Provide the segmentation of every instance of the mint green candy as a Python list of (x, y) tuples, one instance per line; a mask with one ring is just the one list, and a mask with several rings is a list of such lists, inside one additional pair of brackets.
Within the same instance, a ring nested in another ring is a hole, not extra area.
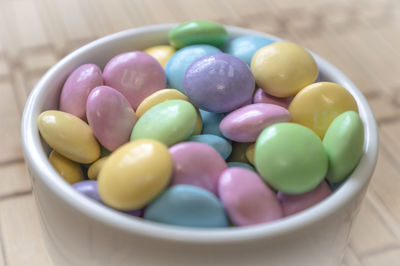
[(331, 182), (340, 182), (346, 178), (351, 173), (358, 163), (363, 152), (364, 134), (364, 129), (363, 124), (358, 114), (352, 110), (347, 112), (343, 113), (334, 119), (329, 126), (323, 139), (323, 145), (328, 155), (329, 165), (327, 179)]
[(168, 38), (171, 45), (176, 48), (179, 49), (186, 46), (196, 44), (207, 44), (215, 46), (220, 46), (224, 44), (228, 39), (228, 33), (222, 25), (209, 21), (202, 21), (192, 21), (180, 24), (169, 32)]
[(325, 177), (328, 167), (328, 159), (320, 139), (312, 130), (301, 125), (293, 123), (278, 123), (264, 129), (257, 139), (255, 147), (255, 166), (262, 178), (272, 187), (277, 190), (287, 194), (301, 194), (309, 191), (318, 186)]
[(192, 133), (195, 127), (197, 116), (196, 111), (192, 104), (186, 101), (180, 100), (169, 100), (153, 107), (144, 113), (134, 126), (131, 136), (131, 140), (135, 140), (144, 138), (157, 140), (169, 146), (184, 140), (188, 138)]

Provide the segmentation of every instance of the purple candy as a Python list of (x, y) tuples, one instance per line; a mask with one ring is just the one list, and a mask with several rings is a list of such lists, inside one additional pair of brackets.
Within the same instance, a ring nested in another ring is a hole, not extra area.
[(288, 216), (296, 213), (306, 209), (320, 202), (327, 197), (332, 194), (332, 191), (327, 183), (324, 179), (316, 188), (310, 191), (303, 194), (297, 195), (291, 195), (280, 192), (277, 193), (278, 198), (281, 203), (284, 212), (284, 216)]
[(204, 110), (213, 112), (222, 113), (229, 112), (250, 102), (252, 97), (255, 86), (255, 81), (249, 68), (246, 63), (234, 56), (224, 53), (218, 53), (207, 55), (200, 58), (191, 64), (186, 71), (183, 81), (183, 85), (185, 92), (192, 102), (198, 107)]
[(257, 89), (253, 97), (253, 103), (260, 103), (273, 104), (281, 106), (285, 108), (286, 109), (288, 109), (288, 107), (293, 98), (293, 97), (280, 98), (270, 95), (265, 92), (260, 88), (258, 89)]
[(253, 104), (242, 107), (232, 112), (226, 116), (224, 118), (221, 122), (219, 127), (222, 134), (229, 139), (239, 142), (255, 142), (260, 133), (267, 127), (278, 122), (288, 122), (290, 119), (290, 112), (279, 105), (259, 103), (260, 104)]
[(274, 191), (273, 191), (264, 183), (259, 175), (252, 171), (244, 168), (232, 167), (224, 171), (220, 177), (218, 191), (222, 202), (229, 215), (230, 218), (235, 225), (243, 226), (264, 223), (280, 219), (283, 215), (282, 209)]
[(62, 89), (60, 97), (60, 111), (66, 112), (74, 115), (86, 121), (86, 102), (89, 94), (92, 89), (103, 84), (102, 74), (100, 69), (97, 65), (91, 64), (86, 64), (79, 67), (72, 72), (67, 79)]
[(128, 100), (134, 110), (136, 110), (139, 104), (148, 96), (159, 90), (166, 88), (166, 76), (162, 67), (158, 62), (158, 61), (148, 54), (140, 51), (134, 51), (117, 55), (108, 62), (103, 71), (103, 77), (105, 84), (121, 92)]
[(119, 91), (107, 86), (99, 86), (92, 90), (92, 91), (89, 95), (87, 102), (87, 118), (90, 126), (99, 142), (110, 151), (113, 151), (125, 143), (129, 141), (133, 126), (136, 123), (137, 117), (134, 111), (127, 100)]
[(172, 181), (172, 185), (183, 184), (197, 186), (205, 189), (217, 195), (218, 185), (218, 180), (221, 173), (227, 168), (227, 164), (218, 152), (210, 146), (206, 144), (194, 142), (182, 142), (169, 148), (169, 151), (172, 157), (174, 170), (173, 169)]

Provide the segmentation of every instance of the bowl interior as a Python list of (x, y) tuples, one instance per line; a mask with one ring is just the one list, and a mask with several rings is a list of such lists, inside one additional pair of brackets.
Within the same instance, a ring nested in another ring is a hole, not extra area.
[[(317, 55), (313, 54), (320, 70), (320, 80), (336, 82), (342, 85), (353, 95), (357, 102), (360, 115), (365, 127), (365, 133), (364, 154), (359, 164), (345, 183), (328, 198), (322, 202), (308, 209), (297, 214), (271, 223), (245, 227), (214, 229), (184, 228), (155, 223), (126, 215), (100, 205), (75, 191), (63, 180), (59, 176), (47, 160), (48, 148), (41, 140), (36, 125), (36, 119), (43, 110), (57, 109), (59, 96), (62, 85), (70, 73), (81, 64), (90, 63), (96, 64), (103, 68), (107, 61), (119, 53), (137, 50), (142, 50), (153, 45), (166, 44), (168, 31), (177, 24), (165, 24), (133, 29), (107, 36), (88, 44), (66, 56), (46, 73), (33, 90), (25, 106), (22, 123), (22, 138), (24, 155), (29, 168), (37, 173), (39, 178), (65, 202), (85, 215), (114, 227), (134, 233), (171, 240), (193, 242), (213, 242), (242, 241), (259, 237), (274, 236), (287, 233), (319, 220), (338, 210), (357, 195), (368, 182), (372, 174), (376, 161), (378, 144), (376, 123), (371, 110), (364, 96), (346, 76), (331, 64)], [(228, 32), (232, 38), (242, 35), (262, 35), (278, 41), (282, 39), (264, 33), (236, 27), (227, 26)]]

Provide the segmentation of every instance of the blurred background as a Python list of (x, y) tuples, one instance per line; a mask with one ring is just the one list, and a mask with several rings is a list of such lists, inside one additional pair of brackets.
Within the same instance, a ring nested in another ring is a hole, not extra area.
[(227, 24), (250, 28), (280, 36), (312, 50), (332, 62), (354, 81), (366, 96), (373, 109), (380, 128), (380, 154), (374, 177), (352, 232), (343, 263), (348, 266), (369, 265), (400, 265), (400, 51), (400, 0), (204, 0), (200, 1), (184, 0), (113, 0), (0, 0), (0, 216), (0, 266), (37, 265), (43, 266), (52, 265), (48, 257), (40, 229), (37, 212), (21, 150), (20, 137), (20, 119), (27, 96), (40, 77), (55, 63), (67, 54), (80, 46), (105, 35), (130, 28), (159, 23), (180, 22), (196, 19), (205, 19)]

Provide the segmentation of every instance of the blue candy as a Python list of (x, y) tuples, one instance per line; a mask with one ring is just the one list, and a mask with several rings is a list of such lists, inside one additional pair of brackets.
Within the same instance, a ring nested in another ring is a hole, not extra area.
[(191, 64), (199, 58), (206, 55), (221, 52), (219, 49), (210, 45), (200, 44), (198, 45), (193, 45), (187, 46), (177, 51), (168, 61), (165, 67), (165, 71), (167, 78), (169, 86), (180, 91), (180, 92), (185, 93), (183, 89), (182, 83), (185, 71)]
[(274, 41), (262, 36), (254, 36), (248, 35), (246, 36), (242, 36), (231, 40), (224, 46), (223, 51), (230, 54), (235, 56), (242, 60), (249, 65), (253, 56), (257, 50), (274, 42)]
[(225, 139), (221, 137), (215, 135), (207, 134), (201, 134), (203, 135), (198, 135), (192, 136), (186, 141), (190, 141), (203, 143), (209, 145), (217, 150), (221, 156), (225, 159), (227, 159), (231, 153), (232, 151), (232, 145)]
[(253, 171), (256, 172), (256, 170), (250, 165), (246, 163), (240, 162), (229, 162), (227, 163), (228, 167), (239, 167), (248, 169)]
[(224, 118), (224, 114), (220, 113), (215, 113), (202, 110), (200, 110), (200, 113), (203, 121), (203, 125), (202, 134), (208, 134), (224, 137), (219, 128), (219, 125), (223, 118)]
[(219, 200), (210, 192), (204, 189), (198, 187), (187, 185), (176, 185), (169, 188), (147, 207), (144, 214), (145, 219), (173, 225), (193, 227), (228, 227), (228, 221), (223, 207)]

